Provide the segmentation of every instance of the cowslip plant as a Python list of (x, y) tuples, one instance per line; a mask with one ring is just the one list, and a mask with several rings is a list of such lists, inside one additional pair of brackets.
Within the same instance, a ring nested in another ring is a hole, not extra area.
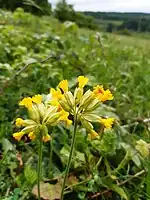
[(16, 126), (20, 128), (22, 128), (21, 131), (14, 133), (13, 136), (16, 140), (20, 141), (23, 136), (26, 135), (32, 140), (39, 140), (40, 144), (39, 154), (38, 167), (38, 199), (40, 199), (40, 183), (41, 173), (42, 155), (42, 151), (43, 141), (46, 142), (52, 139), (50, 135), (48, 133), (48, 127), (51, 126), (55, 126), (62, 121), (66, 122), (70, 125), (72, 121), (68, 119), (68, 113), (61, 109), (56, 105), (53, 106), (46, 103), (42, 102), (42, 96), (38, 94), (32, 97), (27, 97), (22, 100), (19, 104), (20, 106), (24, 106), (27, 108), (29, 119), (25, 119), (19, 118), (16, 119)]
[(94, 130), (92, 123), (99, 123), (103, 125), (105, 129), (110, 129), (114, 121), (114, 118), (105, 118), (96, 114), (95, 112), (97, 108), (101, 106), (101, 104), (108, 100), (112, 100), (113, 96), (109, 89), (105, 90), (102, 85), (98, 85), (91, 90), (85, 91), (85, 86), (88, 82), (88, 78), (79, 75), (78, 80), (78, 85), (75, 89), (73, 94), (70, 90), (69, 92), (68, 81), (66, 80), (61, 81), (56, 89), (52, 88), (50, 90), (50, 99), (46, 101), (42, 101), (42, 96), (38, 94), (32, 97), (27, 97), (20, 101), (19, 105), (27, 108), (29, 119), (25, 119), (19, 118), (16, 119), (16, 126), (23, 129), (22, 130), (13, 134), (14, 138), (19, 141), (26, 133), (31, 140), (36, 140), (36, 139), (40, 141), (40, 145), (38, 167), (38, 199), (40, 200), (40, 183), (41, 175), (42, 153), (42, 149), (43, 141), (46, 142), (52, 139), (48, 132), (48, 126), (55, 126), (62, 121), (65, 122), (67, 127), (71, 125), (72, 121), (67, 117), (72, 116), (73, 120), (73, 124), (74, 128), (70, 153), (65, 173), (61, 194), (61, 200), (63, 200), (64, 196), (64, 191), (66, 182), (70, 167), (72, 157), (75, 144), (76, 138), (77, 127), (79, 123), (85, 128), (88, 134), (88, 139), (90, 140), (99, 137), (99, 133)]
[(95, 139), (93, 138), (99, 137), (99, 133), (95, 131), (93, 126), (92, 123), (95, 122), (102, 124), (104, 127), (109, 129), (111, 128), (114, 121), (114, 119), (112, 118), (103, 118), (103, 117), (96, 114), (95, 113), (96, 109), (101, 106), (102, 103), (108, 100), (112, 100), (113, 96), (109, 89), (105, 90), (104, 90), (103, 86), (99, 85), (95, 86), (93, 90), (89, 90), (85, 91), (84, 88), (85, 86), (88, 82), (88, 78), (87, 78), (83, 76), (79, 76), (78, 79), (78, 87), (75, 88), (74, 92), (73, 94), (70, 90), (69, 92), (68, 81), (64, 80), (60, 82), (56, 90), (52, 88), (50, 91), (51, 97), (51, 101), (50, 99), (49, 104), (53, 106), (56, 105), (72, 116), (74, 123), (74, 129), (71, 146), (70, 153), (65, 173), (61, 194), (61, 200), (63, 200), (64, 196), (64, 192), (65, 186), (69, 171), (72, 157), (75, 144), (76, 138), (77, 127), (80, 122), (82, 125), (86, 130), (88, 134), (88, 138), (91, 139)]

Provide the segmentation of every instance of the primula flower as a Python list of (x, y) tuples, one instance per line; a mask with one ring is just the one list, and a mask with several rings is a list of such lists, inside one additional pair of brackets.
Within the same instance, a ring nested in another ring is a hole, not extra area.
[[(60, 106), (60, 116), (59, 121), (64, 120), (66, 123), (68, 127), (72, 122), (72, 121), (68, 119), (69, 114), (70, 115), (74, 118), (74, 122), (76, 119), (79, 124), (79, 121), (82, 125), (87, 131), (89, 133), (88, 136), (92, 139), (96, 138), (99, 135), (94, 130), (92, 123), (95, 122), (99, 123), (99, 122), (105, 126), (105, 128), (111, 128), (114, 121), (114, 119), (112, 118), (104, 119), (94, 113), (97, 108), (101, 105), (101, 102), (103, 102), (107, 100), (112, 100), (113, 96), (109, 90), (104, 90), (103, 86), (97, 85), (94, 89), (93, 91), (89, 90), (84, 93), (83, 89), (86, 84), (87, 84), (88, 80), (89, 79), (83, 76), (78, 76), (78, 81), (79, 85), (75, 90), (73, 95), (68, 89), (68, 84), (67, 80), (64, 80), (59, 83), (58, 86), (57, 90), (53, 89), (51, 89), (51, 97), (50, 104), (53, 105), (53, 101), (58, 101), (58, 102)], [(60, 88), (61, 90), (58, 89)]]
[(32, 101), (37, 104), (41, 104), (42, 100), (42, 96), (38, 94), (39, 95), (34, 95), (36, 96), (32, 97)]
[(79, 76), (78, 79), (79, 84), (79, 88), (83, 88), (88, 82), (89, 79), (83, 76)]
[(52, 139), (51, 138), (51, 137), (48, 133), (46, 136), (45, 134), (42, 138), (44, 142), (46, 142)]
[(68, 127), (72, 124), (72, 120), (70, 120), (68, 119), (69, 115), (69, 112), (67, 112), (63, 110), (60, 112), (60, 116), (59, 120), (62, 121), (66, 122), (66, 126)]
[(30, 132), (28, 135), (31, 140), (35, 140), (36, 136), (34, 133), (35, 132)]
[(63, 95), (60, 89), (58, 87), (56, 91), (54, 88), (51, 88), (50, 90), (50, 94), (53, 96), (51, 97), (57, 101), (63, 98)]
[(99, 135), (96, 131), (92, 130), (91, 131), (88, 135), (88, 139), (91, 140), (92, 140), (98, 137)]
[[(53, 126), (53, 124), (55, 124), (59, 123), (59, 117), (60, 115), (58, 109), (59, 109), (57, 105), (53, 106), (50, 106), (46, 104), (42, 103), (42, 96), (38, 94), (32, 97), (27, 97), (22, 100), (19, 104), (24, 106), (29, 109), (28, 110), (29, 119), (24, 120), (21, 118), (17, 118), (16, 121), (16, 126), (22, 126), (24, 127), (20, 132), (16, 133), (13, 134), (13, 136), (17, 141), (21, 140), (22, 136), (26, 133), (31, 140), (36, 140), (34, 139), (39, 138), (40, 134), (42, 134), (43, 141), (47, 141), (50, 140), (50, 137), (47, 132), (47, 126)], [(45, 131), (46, 129), (46, 133)]]
[(17, 118), (16, 120), (16, 124), (15, 122), (16, 126), (19, 126), (17, 127), (22, 126), (24, 125), (24, 120), (21, 118)]
[(27, 97), (25, 98), (21, 101), (20, 101), (19, 105), (24, 106), (29, 109), (33, 108), (32, 107), (32, 98), (31, 97)]
[(64, 80), (60, 82), (58, 86), (58, 87), (62, 89), (63, 92), (68, 92), (68, 81), (66, 80)]
[(13, 137), (18, 141), (20, 141), (22, 137), (25, 133), (21, 131), (19, 132), (17, 132), (13, 134)]
[(42, 134), (41, 137), (45, 143), (51, 139), (51, 138), (49, 134), (48, 133), (48, 126), (54, 126), (62, 121), (64, 121), (65, 122), (67, 127), (72, 124), (72, 121), (68, 119), (69, 113), (63, 110), (59, 103), (58, 99), (62, 99), (63, 96), (60, 89), (58, 88), (57, 90), (53, 89), (51, 89), (52, 95), (53, 98), (47, 103), (46, 101), (42, 103), (42, 96), (38, 94), (32, 97), (27, 97), (22, 100), (19, 104), (24, 106), (28, 109), (28, 113), (29, 119), (24, 120), (21, 118), (17, 118), (16, 121), (16, 126), (23, 127), (25, 127), (20, 131), (22, 132), (15, 133), (14, 132), (13, 137), (17, 139), (19, 141), (24, 134), (27, 134), (30, 139), (33, 140), (40, 138), (40, 134)]
[(105, 91), (102, 85), (98, 85), (95, 87), (94, 88), (93, 92), (95, 96), (96, 97), (102, 102), (104, 102), (108, 100), (112, 100), (113, 98), (113, 96), (109, 89), (108, 89)]
[(113, 122), (114, 122), (114, 118), (108, 118), (106, 119), (100, 118), (100, 120), (99, 120), (101, 124), (103, 124), (104, 125), (106, 129), (108, 129), (112, 128)]

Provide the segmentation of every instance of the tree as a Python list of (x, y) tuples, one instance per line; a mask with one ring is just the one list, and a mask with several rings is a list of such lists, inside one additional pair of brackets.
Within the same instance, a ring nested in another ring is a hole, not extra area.
[(106, 30), (108, 32), (112, 32), (113, 30), (113, 24), (112, 23), (108, 23)]
[[(49, 0), (0, 0), (0, 8), (7, 9), (13, 11), (17, 8), (20, 7), (22, 7), (25, 11), (30, 12), (34, 14), (40, 15), (43, 14), (50, 14), (51, 10), (51, 4), (47, 1)], [(40, 10), (39, 8), (40, 6)]]

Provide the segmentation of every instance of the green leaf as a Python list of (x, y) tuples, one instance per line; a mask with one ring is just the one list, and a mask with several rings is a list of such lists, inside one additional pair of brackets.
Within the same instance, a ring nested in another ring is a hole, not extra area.
[(33, 169), (29, 166), (31, 165), (29, 165), (25, 167), (24, 174), (26, 179), (28, 183), (32, 185), (36, 182), (37, 178), (37, 172)]
[(119, 194), (123, 199), (128, 200), (127, 194), (125, 192), (122, 188), (114, 184), (113, 184), (109, 186), (111, 190), (112, 190)]
[(8, 151), (13, 149), (13, 146), (9, 140), (5, 138), (2, 139), (2, 143), (4, 151), (4, 152), (8, 152)]

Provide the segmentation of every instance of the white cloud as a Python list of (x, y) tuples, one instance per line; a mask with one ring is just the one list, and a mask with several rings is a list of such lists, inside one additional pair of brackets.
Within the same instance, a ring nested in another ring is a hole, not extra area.
[[(84, 11), (88, 10), (89, 11), (112, 11), (129, 12), (149, 12), (150, 14), (150, 0), (141, 0), (143, 1), (137, 0), (67, 0), (68, 3), (73, 4), (75, 9), (77, 10)], [(60, 0), (48, 0), (53, 3), (51, 4), (55, 4)]]

